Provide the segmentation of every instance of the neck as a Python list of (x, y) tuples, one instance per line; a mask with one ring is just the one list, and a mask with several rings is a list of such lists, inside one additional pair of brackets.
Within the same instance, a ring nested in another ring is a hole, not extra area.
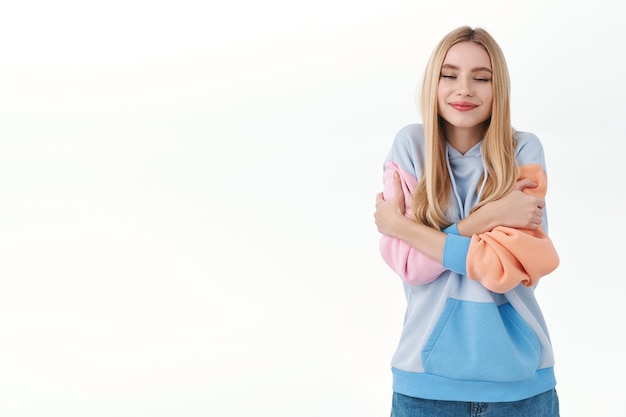
[(479, 142), (484, 137), (487, 128), (486, 124), (482, 124), (467, 128), (455, 127), (444, 121), (443, 126), (444, 135), (448, 143), (458, 151), (463, 154), (464, 154)]

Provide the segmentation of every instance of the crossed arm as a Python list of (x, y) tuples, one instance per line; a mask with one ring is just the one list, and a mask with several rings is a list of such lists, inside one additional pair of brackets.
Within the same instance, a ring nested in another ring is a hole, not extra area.
[[(529, 179), (522, 179), (517, 182), (516, 187), (511, 193), (499, 200), (489, 203), (456, 224), (460, 235), (470, 237), (474, 235), (490, 231), (497, 226), (505, 226), (519, 229), (538, 230), (541, 225), (545, 203), (544, 199), (522, 192), (526, 188), (533, 188), (538, 185)], [(376, 195), (376, 209), (374, 215), (376, 225), (378, 230), (381, 234), (403, 240), (430, 258), (440, 263), (442, 262), (444, 244), (447, 234), (420, 223), (413, 217), (406, 217), (406, 205), (399, 174), (395, 172), (394, 177), (394, 192), (391, 198), (385, 199), (382, 192)]]
[[(469, 237), (461, 240), (467, 245), (464, 252), (453, 262), (469, 277), (480, 281), (488, 288), (498, 292), (505, 292), (521, 282), (531, 286), (542, 275), (555, 268), (558, 259), (548, 238), (541, 230), (544, 204), (543, 194), (531, 192), (538, 184), (528, 178), (520, 179), (512, 192), (499, 200), (489, 203), (455, 225), (456, 229), (452, 234)], [(385, 260), (407, 282), (412, 285), (425, 284), (437, 278), (450, 262), (445, 259), (447, 253), (449, 258), (454, 251), (446, 250), (450, 233), (439, 231), (419, 222), (412, 216), (406, 187), (397, 171), (393, 171), (392, 188), (386, 187), (385, 193), (379, 193), (376, 198), (375, 222), (379, 232), (383, 234), (381, 245), (383, 252), (388, 252)], [(528, 268), (523, 259), (519, 261), (516, 256), (523, 258), (524, 252), (536, 242), (540, 245), (536, 247), (554, 252), (549, 264)], [(468, 251), (477, 262), (465, 272), (465, 260), (468, 256)], [(514, 247), (522, 240), (522, 249)], [(506, 247), (509, 243), (514, 248), (510, 252)], [(520, 241), (518, 230), (523, 230)], [(501, 270), (491, 272), (491, 268)]]

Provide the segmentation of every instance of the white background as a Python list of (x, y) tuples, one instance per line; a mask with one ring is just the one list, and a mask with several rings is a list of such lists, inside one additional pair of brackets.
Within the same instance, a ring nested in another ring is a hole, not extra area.
[(558, 356), (556, 368), (562, 416), (623, 416), (621, 379), (626, 372), (623, 337), (623, 234), (621, 141), (626, 90), (619, 55), (623, 49), (622, 13), (616, 1), (441, 2), (328, 0), (301, 2), (275, 0), (222, 2), (114, 0), (106, 1), (2, 1), (0, 21), (0, 416), (298, 416), (388, 416), (391, 396), (390, 360), (400, 331), (404, 305), (401, 283), (379, 258), (377, 232), (373, 223), (374, 197), (381, 187), (382, 162), (398, 129), (419, 119), (414, 95), (430, 52), (445, 33), (462, 24), (487, 28), (502, 46), (511, 69), (514, 126), (537, 134), (544, 144), (550, 181), (548, 199), (551, 235), (561, 256), (561, 266), (537, 288)]

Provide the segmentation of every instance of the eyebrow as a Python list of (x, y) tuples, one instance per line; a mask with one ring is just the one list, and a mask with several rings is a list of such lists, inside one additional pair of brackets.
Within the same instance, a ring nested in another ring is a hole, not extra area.
[[(486, 71), (491, 73), (493, 71), (489, 68), (485, 67), (476, 67), (471, 70), (471, 72), (475, 72)], [(443, 64), (442, 67), (442, 69), (450, 69), (459, 70), (461, 69), (457, 66), (450, 64)]]

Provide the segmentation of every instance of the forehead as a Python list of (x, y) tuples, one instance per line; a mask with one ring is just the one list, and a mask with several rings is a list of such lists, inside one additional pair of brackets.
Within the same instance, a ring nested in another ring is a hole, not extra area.
[(483, 47), (476, 43), (468, 41), (464, 41), (453, 45), (448, 51), (444, 60), (444, 64), (460, 67), (469, 67), (474, 68), (478, 67), (491, 68), (491, 64), (489, 56), (487, 52)]

